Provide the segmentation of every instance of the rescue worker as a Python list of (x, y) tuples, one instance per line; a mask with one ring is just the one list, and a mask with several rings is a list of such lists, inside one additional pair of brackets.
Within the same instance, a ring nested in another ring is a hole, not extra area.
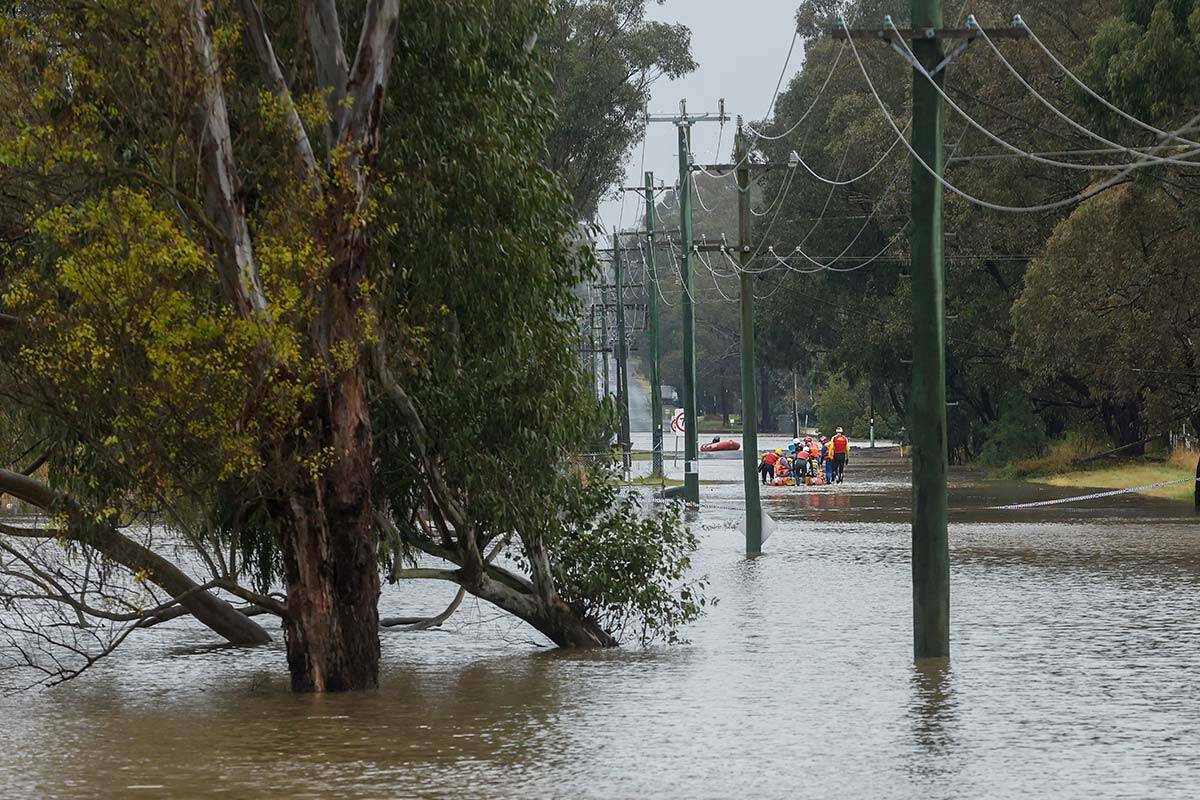
[(826, 436), (821, 436), (822, 450), (822, 463), (825, 473), (826, 484), (832, 484), (834, 476), (834, 455), (832, 442), (828, 440)]
[(810, 454), (806, 447), (801, 446), (797, 449), (794, 462), (796, 467), (793, 472), (795, 477), (800, 478), (807, 476), (809, 473), (809, 462)]
[(775, 466), (781, 455), (781, 451), (776, 450), (774, 451), (767, 451), (762, 457), (759, 466), (759, 471), (762, 484), (766, 485), (770, 483), (774, 472)]
[(833, 438), (831, 443), (833, 448), (834, 458), (834, 477), (837, 483), (842, 483), (844, 478), (844, 471), (848, 459), (849, 443), (847, 438), (843, 432), (843, 428), (838, 427)]
[(791, 472), (787, 458), (781, 456), (777, 461), (775, 465), (775, 479), (785, 479), (790, 476)]

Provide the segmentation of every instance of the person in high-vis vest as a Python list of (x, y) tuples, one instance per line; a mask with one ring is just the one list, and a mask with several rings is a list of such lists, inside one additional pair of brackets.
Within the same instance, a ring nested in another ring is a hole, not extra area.
[(774, 472), (776, 462), (780, 459), (781, 455), (778, 451), (767, 451), (762, 457), (759, 466), (759, 471), (762, 484), (766, 485), (770, 483)]
[(835, 435), (831, 441), (834, 457), (834, 480), (838, 483), (842, 483), (844, 479), (844, 472), (846, 464), (848, 460), (849, 442), (843, 432), (843, 428), (837, 427)]
[(833, 443), (824, 436), (821, 436), (822, 450), (822, 463), (825, 473), (826, 484), (832, 484), (834, 477), (834, 462)]

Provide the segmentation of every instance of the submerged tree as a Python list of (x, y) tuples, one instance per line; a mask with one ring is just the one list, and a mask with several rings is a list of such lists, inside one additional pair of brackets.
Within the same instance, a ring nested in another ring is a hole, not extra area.
[[(525, 619), (562, 645), (613, 645), (624, 627), (669, 636), (700, 609), (685, 576), (694, 541), (674, 514), (646, 518), (599, 471), (569, 468), (595, 416), (562, 322), (572, 310), (570, 290), (591, 268), (569, 245), (574, 215), (560, 182), (544, 164), (549, 88), (529, 42), (548, 11), (541, 2), (440, 2), (425, 0), (308, 3), (294, 26), (285, 3), (105, 0), (100, 3), (24, 3), (0, 17), (3, 201), (0, 207), (0, 294), (3, 395), (29, 426), (22, 436), (48, 468), (49, 486), (9, 460), (0, 487), (50, 512), (41, 525), (4, 529), (10, 540), (53, 540), (125, 571), (119, 623), (140, 628), (181, 607), (233, 641), (253, 644), (268, 636), (241, 612), (267, 610), (283, 618), (294, 689), (316, 691), (362, 688), (377, 683), (379, 559), (398, 577), (445, 578)], [(2, 587), (12, 603), (31, 593), (74, 613), (100, 611), (86, 591), (36, 580)], [(164, 517), (188, 558), (173, 564), (145, 522)], [(450, 563), (445, 570), (404, 565), (422, 552)], [(10, 573), (47, 552), (10, 551)], [(128, 600), (132, 584), (154, 586), (139, 611)], [(284, 601), (268, 594), (277, 580), (287, 589)], [(252, 604), (237, 610), (222, 595)]]

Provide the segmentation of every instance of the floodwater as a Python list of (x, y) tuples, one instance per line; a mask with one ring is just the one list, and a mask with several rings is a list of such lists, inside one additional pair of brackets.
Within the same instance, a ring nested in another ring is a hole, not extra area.
[[(891, 457), (852, 458), (847, 485), (816, 490), (769, 488), (763, 503), (778, 525), (761, 558), (746, 560), (738, 527), (742, 511), (739, 462), (703, 462), (704, 477), (731, 481), (704, 486), (697, 568), (709, 575), (720, 605), (687, 631), (690, 645), (586, 654), (549, 652), (529, 633), (483, 606), (467, 603), (445, 632), (383, 634), (386, 670), (379, 691), (326, 698), (287, 693), (280, 647), (247, 652), (213, 646), (213, 637), (184, 623), (156, 629), (71, 685), (0, 700), (0, 795), (5, 797), (674, 798), (1107, 798), (1196, 797), (1200, 787), (1200, 528), (1189, 507), (1135, 496), (1016, 512), (985, 510), (995, 504), (1063, 495), (1066, 490), (982, 481), (970, 473), (956, 473), (952, 490), (952, 661), (917, 666), (911, 659), (907, 465)], [(387, 614), (436, 610), (449, 593), (445, 587), (385, 594)]]

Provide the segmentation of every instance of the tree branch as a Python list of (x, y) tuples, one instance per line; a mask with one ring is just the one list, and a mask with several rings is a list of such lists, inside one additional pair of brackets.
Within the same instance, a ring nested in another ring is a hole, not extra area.
[(313, 55), (318, 85), (325, 93), (330, 120), (326, 127), (326, 149), (332, 149), (338, 138), (348, 79), (348, 63), (343, 44), (335, 0), (308, 0), (304, 7), (304, 21)]
[(203, 88), (200, 101), (192, 115), (192, 134), (198, 154), (203, 180), (207, 213), (210, 221), (223, 234), (213, 242), (218, 259), (218, 271), (225, 294), (243, 318), (249, 318), (265, 310), (267, 306), (256, 264), (239, 185), (220, 70), (215, 58), (206, 19), (203, 0), (191, 0), (189, 9), (192, 44), (203, 79)]
[(261, 10), (255, 0), (242, 0), (241, 5), (246, 22), (245, 37), (258, 60), (268, 87), (282, 107), (287, 125), (292, 134), (295, 157), (310, 181), (316, 182), (317, 166), (309, 138), (296, 109), (291, 92), (284, 77), (266, 29)]
[(349, 156), (351, 166), (358, 166), (360, 161), (369, 161), (377, 149), (377, 140), (385, 92), (397, 36), (400, 6), (399, 0), (369, 0), (366, 7), (359, 41), (354, 61), (349, 71), (346, 92), (349, 108), (343, 108), (337, 132), (337, 143), (353, 145)]
[(459, 570), (449, 570), (429, 568), (412, 568), (399, 570), (394, 573), (397, 578), (402, 579), (416, 579), (439, 580), (451, 582), (458, 584), (461, 583), (461, 574)]
[(429, 454), (427, 432), (413, 401), (404, 388), (395, 379), (388, 368), (381, 336), (372, 344), (372, 351), (374, 366), (381, 385), (387, 395), (396, 403), (417, 447), (419, 458), (430, 481), (430, 488), (438, 504), (448, 516), (451, 523), (456, 529), (465, 529), (467, 517), (449, 487), (439, 466)]
[(402, 627), (409, 631), (418, 631), (440, 626), (455, 613), (460, 606), (466, 595), (466, 589), (460, 586), (454, 598), (444, 611), (433, 617), (391, 617), (381, 619), (380, 626), (385, 628), (396, 627)]
[[(457, 549), (444, 547), (426, 538), (407, 535), (397, 528), (389, 516), (379, 511), (375, 511), (375, 518), (378, 524), (394, 536), (427, 554), (461, 567), (462, 555)], [(532, 594), (534, 590), (533, 584), (526, 578), (496, 565), (487, 562), (484, 574), (516, 591)]]
[(244, 587), (232, 580), (224, 579), (217, 582), (217, 586), (255, 606), (262, 608), (265, 612), (274, 614), (285, 620), (289, 617), (286, 604), (271, 596), (258, 593)]
[(199, 591), (200, 585), (173, 563), (152, 550), (124, 535), (109, 522), (87, 523), (87, 518), (73, 501), (56, 493), (39, 480), (5, 469), (0, 469), (0, 490), (47, 511), (62, 509), (68, 513), (69, 523), (65, 529), (50, 530), (4, 526), (0, 531), (9, 536), (35, 538), (63, 538), (87, 545), (134, 573), (141, 573), (172, 596), (185, 598), (183, 604), (204, 624), (234, 644), (255, 645), (270, 642), (272, 638), (264, 629), (237, 612), (230, 604), (206, 591)]
[[(396, 627), (405, 626), (405, 630), (412, 631), (427, 630), (441, 625), (455, 613), (460, 606), (466, 595), (466, 588), (461, 585), (454, 598), (444, 611), (434, 617), (424, 618), (402, 617), (385, 618), (379, 623), (383, 627)], [(486, 555), (485, 560), (490, 563), (501, 551), (511, 538), (511, 534), (506, 534), (497, 541)]]

